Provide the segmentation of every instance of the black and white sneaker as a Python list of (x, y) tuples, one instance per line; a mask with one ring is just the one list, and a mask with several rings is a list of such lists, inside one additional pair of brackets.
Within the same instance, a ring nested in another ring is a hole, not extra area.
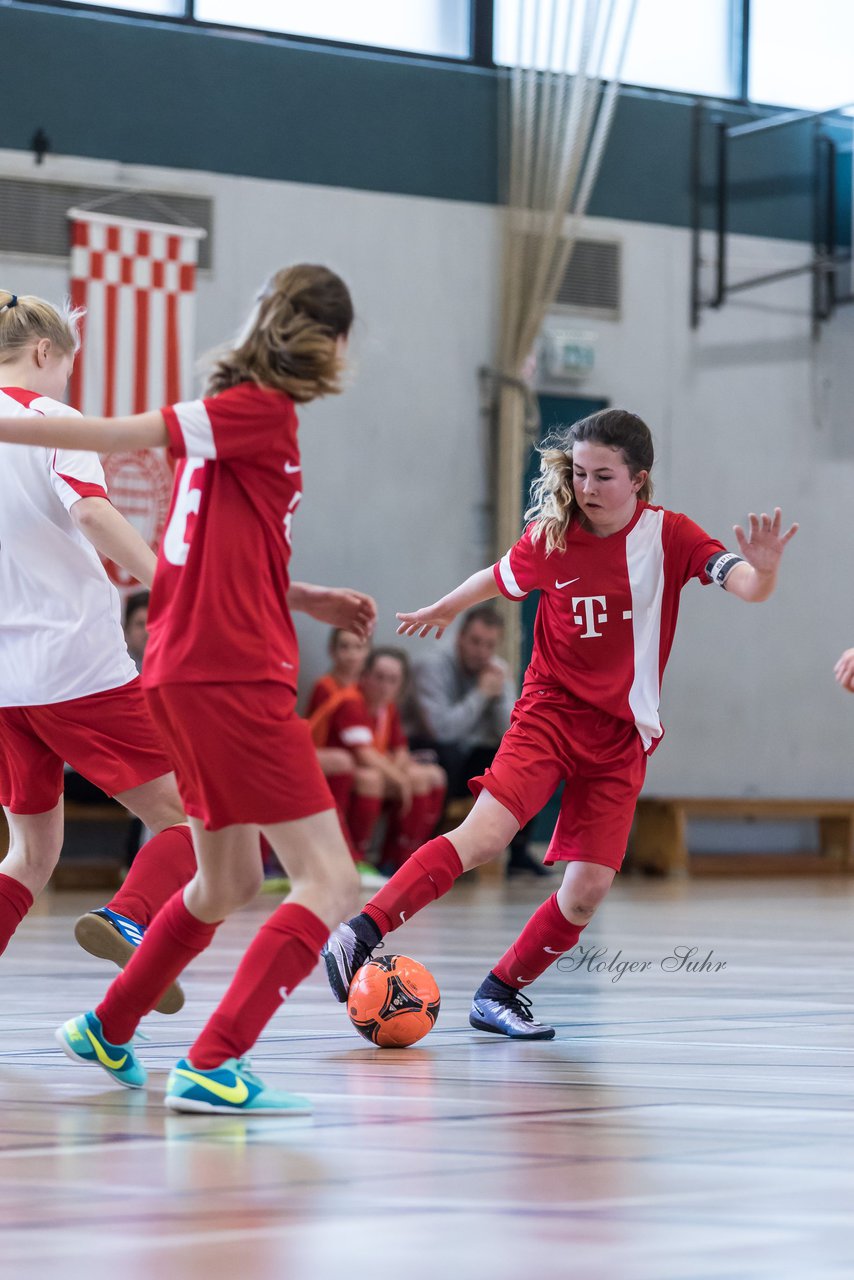
[(368, 917), (358, 916), (349, 922), (343, 923), (334, 930), (320, 953), (324, 961), (330, 986), (335, 997), (341, 1003), (346, 1002), (354, 974), (366, 963), (382, 941), (374, 923)]
[(513, 1038), (536, 1040), (549, 1040), (555, 1037), (555, 1028), (536, 1022), (531, 1011), (531, 1001), (519, 991), (500, 984), (488, 977), (475, 994), (469, 1017), (470, 1025), (476, 1029)]

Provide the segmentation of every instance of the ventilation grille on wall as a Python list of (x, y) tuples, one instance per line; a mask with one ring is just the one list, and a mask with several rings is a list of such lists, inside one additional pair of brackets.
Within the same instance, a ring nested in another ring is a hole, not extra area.
[(609, 318), (619, 318), (621, 299), (621, 242), (578, 238), (554, 302), (554, 307)]
[(199, 267), (209, 268), (212, 260), (213, 201), (209, 198), (158, 192), (132, 192), (114, 188), (0, 177), (0, 253), (67, 259), (69, 255), (69, 223), (66, 211), (72, 207), (86, 206), (109, 198), (109, 203), (102, 206), (104, 212), (144, 220), (191, 224), (205, 229), (208, 234), (199, 244)]

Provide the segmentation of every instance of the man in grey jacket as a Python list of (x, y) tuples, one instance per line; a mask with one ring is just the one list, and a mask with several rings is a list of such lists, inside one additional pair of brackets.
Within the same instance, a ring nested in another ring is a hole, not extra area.
[[(473, 607), (463, 616), (453, 649), (437, 648), (419, 663), (414, 671), (412, 689), (414, 704), (406, 721), (412, 747), (432, 747), (448, 776), (448, 797), (468, 795), (467, 781), (487, 769), (508, 726), (517, 695), (506, 664), (496, 655), (504, 627), (502, 616), (491, 603)], [(549, 874), (527, 851), (528, 827), (519, 832), (511, 845), (508, 876), (522, 873)]]

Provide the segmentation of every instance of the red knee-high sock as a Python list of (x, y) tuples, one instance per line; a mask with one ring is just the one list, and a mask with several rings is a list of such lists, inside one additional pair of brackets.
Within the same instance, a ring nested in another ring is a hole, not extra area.
[(390, 815), (383, 847), (382, 862), (400, 868), (411, 854), (426, 838), (424, 834), (425, 823), (424, 817), (428, 802), (428, 795), (413, 795), (409, 809), (405, 814), (401, 813), (399, 805), (395, 807)]
[(351, 837), (360, 859), (365, 857), (382, 808), (382, 798), (355, 793), (351, 797), (347, 817), (347, 821)]
[(558, 957), (573, 947), (577, 942), (584, 927), (570, 922), (561, 912), (556, 895), (552, 895), (532, 916), (517, 939), (493, 968), (492, 973), (506, 984), (517, 989), (532, 982), (554, 963)]
[(340, 813), (346, 814), (347, 806), (351, 795), (353, 784), (353, 775), (348, 773), (326, 774), (326, 780), (335, 802), (336, 807)]
[(33, 896), (29, 889), (20, 882), (7, 874), (0, 873), (0, 955), (4, 952), (13, 934), (33, 904)]
[(229, 1058), (240, 1058), (252, 1047), (278, 1008), (312, 970), (329, 935), (329, 929), (313, 912), (301, 905), (285, 903), (278, 908), (261, 928), (248, 949), (227, 992), (187, 1056), (193, 1065), (199, 1070), (212, 1070)]
[(383, 936), (407, 921), (424, 906), (444, 895), (464, 870), (456, 850), (446, 837), (440, 836), (428, 842), (415, 852), (370, 901), (363, 910), (375, 923)]
[(184, 888), (196, 872), (196, 862), (190, 829), (185, 825), (175, 825), (157, 834), (140, 849), (121, 888), (107, 905), (109, 909), (129, 918), (146, 928), (160, 909), (177, 891)]
[(193, 916), (184, 905), (182, 890), (174, 894), (157, 914), (124, 971), (113, 981), (100, 1005), (95, 1010), (108, 1041), (113, 1044), (124, 1044), (130, 1040), (143, 1016), (153, 1009), (163, 993), (189, 963), (210, 944), (220, 922), (206, 923)]
[(354, 861), (359, 861), (359, 854), (351, 835), (347, 817), (353, 785), (353, 779), (352, 774), (344, 773), (326, 774), (326, 780), (333, 797), (344, 837)]
[(443, 785), (434, 788), (428, 794), (424, 817), (425, 828), (420, 838), (424, 841), (431, 838), (444, 810), (447, 787)]
[(383, 861), (401, 867), (414, 850), (430, 839), (441, 815), (444, 804), (445, 787), (441, 787), (421, 795), (414, 795), (408, 811), (402, 816), (397, 808), (391, 815), (383, 850)]

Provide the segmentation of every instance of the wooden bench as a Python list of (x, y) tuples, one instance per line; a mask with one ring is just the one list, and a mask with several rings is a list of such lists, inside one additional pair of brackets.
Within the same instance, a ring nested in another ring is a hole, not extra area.
[[(99, 888), (116, 888), (121, 882), (125, 861), (113, 858), (70, 857), (58, 864), (51, 881), (54, 888), (82, 889)], [(100, 804), (86, 804), (66, 799), (64, 807), (66, 825), (83, 823), (123, 825), (127, 829), (132, 817), (124, 807), (113, 801)], [(9, 845), (9, 833), (4, 811), (0, 808), (0, 859), (5, 858)]]
[(816, 855), (751, 855), (744, 858), (728, 855), (717, 857), (718, 862), (734, 873), (744, 870), (787, 871), (854, 871), (854, 800), (756, 798), (641, 797), (637, 805), (635, 823), (629, 849), (632, 867), (649, 873), (664, 875), (686, 873), (689, 869), (690, 852), (687, 846), (686, 827), (688, 818), (818, 821), (820, 853)]

